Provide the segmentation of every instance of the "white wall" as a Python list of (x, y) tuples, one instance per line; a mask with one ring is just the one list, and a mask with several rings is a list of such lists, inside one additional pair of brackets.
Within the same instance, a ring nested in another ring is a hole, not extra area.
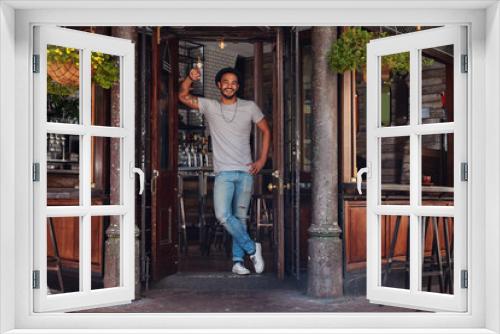
[(14, 198), (15, 174), (14, 164), (15, 160), (14, 153), (14, 124), (15, 118), (13, 99), (8, 97), (14, 96), (14, 86), (12, 80), (14, 76), (14, 22), (15, 18), (13, 9), (3, 3), (0, 3), (0, 115), (0, 154), (1, 158), (0, 171), (0, 270), (2, 277), (0, 284), (0, 334), (14, 327), (14, 257), (15, 251), (13, 234), (7, 230), (7, 224), (14, 224)]
[[(489, 233), (486, 233), (485, 240), (486, 254), (497, 254), (495, 261), (499, 262), (500, 258), (498, 255), (500, 252), (499, 242), (500, 238), (500, 231), (498, 217), (500, 217), (500, 198), (499, 194), (500, 184), (499, 166), (500, 166), (499, 152), (500, 148), (500, 119), (499, 115), (500, 109), (499, 79), (500, 73), (500, 7), (497, 3), (489, 8), (487, 12), (486, 29), (486, 39), (485, 43), (486, 49), (486, 62), (485, 66), (486, 72), (486, 81), (493, 84), (486, 85), (486, 110), (495, 111), (486, 113), (487, 119), (485, 123), (486, 143), (485, 151), (486, 161), (484, 174), (489, 176), (486, 183), (485, 218), (486, 222), (494, 222), (490, 227)], [(485, 264), (485, 276), (486, 282), (485, 286), (489, 287), (485, 294), (486, 304), (485, 306), (486, 310), (500, 310), (500, 297), (499, 280), (500, 276), (498, 263), (494, 265)], [(500, 315), (490, 312), (486, 312), (486, 327), (496, 332), (500, 332)]]

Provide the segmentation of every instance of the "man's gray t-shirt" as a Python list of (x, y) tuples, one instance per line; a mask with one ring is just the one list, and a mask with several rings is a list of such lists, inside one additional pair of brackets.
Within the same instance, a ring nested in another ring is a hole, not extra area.
[(204, 115), (208, 123), (212, 140), (214, 172), (241, 170), (246, 171), (250, 170), (248, 164), (252, 162), (250, 146), (250, 136), (253, 123), (259, 122), (264, 116), (260, 109), (253, 101), (238, 99), (236, 104), (225, 105), (216, 100), (205, 98), (198, 98), (199, 111)]

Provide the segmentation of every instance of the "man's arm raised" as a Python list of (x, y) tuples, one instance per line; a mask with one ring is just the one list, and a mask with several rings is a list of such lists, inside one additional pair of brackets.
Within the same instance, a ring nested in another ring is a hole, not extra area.
[(198, 68), (193, 68), (190, 72), (188, 76), (184, 79), (180, 86), (178, 97), (179, 101), (189, 107), (189, 108), (199, 110), (198, 98), (190, 94), (192, 82), (200, 80), (201, 75)]

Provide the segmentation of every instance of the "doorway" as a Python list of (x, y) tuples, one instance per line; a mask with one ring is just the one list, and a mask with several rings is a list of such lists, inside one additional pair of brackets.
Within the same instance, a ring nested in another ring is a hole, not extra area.
[[(155, 281), (174, 272), (207, 272), (228, 271), (231, 265), (231, 237), (214, 217), (212, 193), (214, 179), (212, 150), (208, 127), (200, 113), (189, 109), (177, 101), (178, 84), (194, 66), (200, 66), (203, 78), (193, 86), (192, 94), (207, 98), (218, 99), (220, 94), (214, 82), (215, 73), (223, 67), (235, 67), (241, 75), (238, 97), (242, 99), (253, 100), (257, 103), (271, 126), (277, 110), (276, 89), (277, 76), (275, 72), (276, 56), (276, 35), (273, 29), (256, 28), (202, 27), (183, 28), (168, 27), (151, 30), (151, 46), (152, 73), (158, 73), (158, 77), (153, 77), (151, 113), (151, 184), (152, 190), (151, 205), (152, 211), (151, 276)], [(275, 272), (278, 266), (282, 228), (276, 225), (277, 208), (272, 190), (273, 172), (279, 159), (272, 149), (266, 164), (254, 181), (254, 191), (249, 211), (248, 229), (253, 238), (262, 242), (267, 272)], [(254, 125), (251, 137), (252, 154), (254, 159), (260, 154), (261, 137)], [(176, 254), (167, 252), (162, 253), (161, 248), (176, 250)]]

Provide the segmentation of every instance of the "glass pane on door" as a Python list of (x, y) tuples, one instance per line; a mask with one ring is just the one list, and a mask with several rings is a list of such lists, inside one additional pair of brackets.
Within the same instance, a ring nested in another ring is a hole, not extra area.
[(425, 135), (421, 136), (421, 167), (422, 205), (454, 206), (454, 158), (453, 145), (449, 146), (453, 141), (454, 136), (451, 132), (450, 134), (442, 133), (443, 134)]
[(422, 254), (422, 285), (421, 287), (422, 291), (433, 292), (447, 294), (453, 294), (453, 275), (454, 271), (453, 260), (453, 248), (454, 226), (454, 221), (452, 217), (421, 217), (420, 221), (423, 239), (422, 244), (423, 253)]
[(410, 61), (409, 52), (392, 54), (381, 56), (381, 63), (380, 76), (381, 80), (379, 89), (382, 94), (380, 102), (379, 126), (384, 127), (409, 125), (410, 121)]
[(68, 135), (52, 133), (47, 133), (47, 206), (76, 206), (80, 205), (80, 136)]
[(121, 170), (122, 142), (122, 138), (98, 137), (91, 137), (91, 184), (90, 182), (92, 201), (92, 205), (119, 205), (122, 203), (121, 194), (121, 185), (122, 175)]
[(440, 47), (424, 49), (421, 52), (421, 100), (420, 123), (425, 124), (434, 123), (453, 122), (454, 82), (454, 45), (448, 45)]
[(47, 295), (66, 293), (80, 291), (80, 231), (81, 221), (80, 217), (48, 217), (47, 221)]
[(409, 187), (410, 183), (410, 137), (405, 136), (399, 137), (385, 137), (380, 139), (381, 159), (381, 197), (379, 203), (383, 204), (410, 205), (410, 191)]
[(409, 226), (409, 216), (382, 215), (379, 220), (380, 224), (381, 266), (381, 286), (386, 287), (390, 287), (404, 289), (409, 289), (409, 272), (410, 248), (409, 244), (410, 240), (409, 235), (410, 231)]
[(105, 102), (111, 99), (115, 101), (120, 101), (120, 57), (111, 55), (101, 52), (93, 52), (91, 54), (91, 117), (91, 124), (98, 126), (106, 126), (121, 127), (121, 114), (120, 116), (121, 107), (120, 103), (114, 103), (110, 104)]
[(73, 48), (54, 45), (47, 45), (47, 121), (57, 123), (81, 124), (80, 109), (80, 60), (81, 50)]
[[(91, 219), (91, 260), (92, 276), (100, 279), (92, 279), (92, 290), (117, 287), (121, 286), (120, 258), (122, 227), (122, 220), (121, 216), (93, 216)], [(105, 259), (104, 254), (107, 254)], [(105, 262), (107, 258), (109, 260)]]

